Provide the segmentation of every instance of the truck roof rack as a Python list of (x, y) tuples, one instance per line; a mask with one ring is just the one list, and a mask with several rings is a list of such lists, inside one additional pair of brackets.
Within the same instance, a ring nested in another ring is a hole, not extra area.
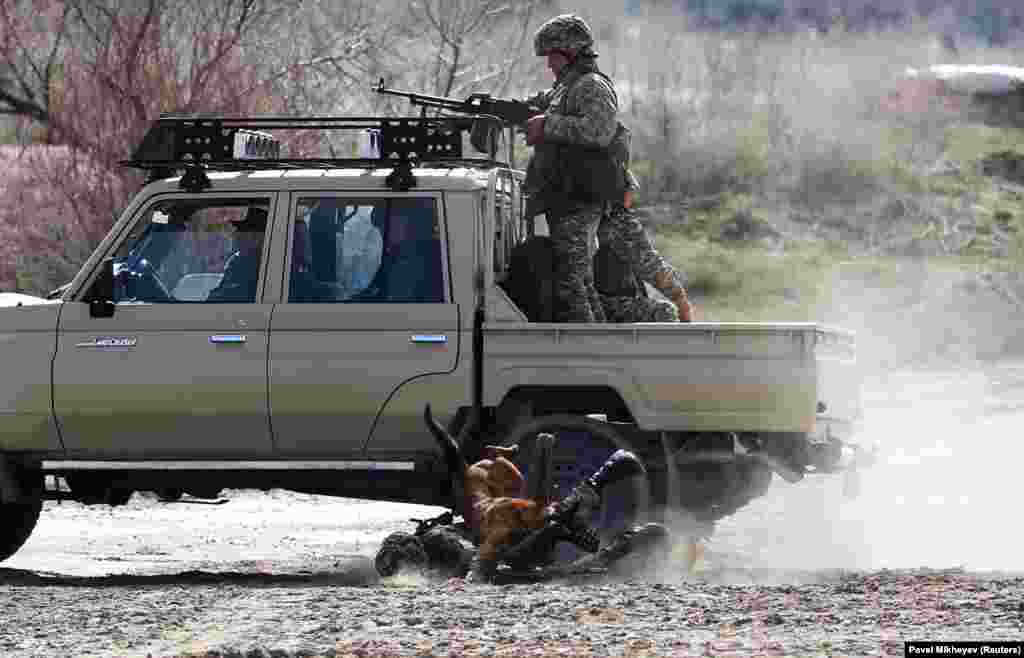
[[(504, 163), (485, 157), (472, 158), (462, 156), (463, 135), (472, 128), (475, 121), (498, 121), (491, 117), (282, 117), (226, 117), (207, 115), (163, 115), (153, 124), (129, 159), (120, 164), (149, 171), (149, 181), (170, 177), (183, 170), (180, 186), (187, 191), (198, 192), (211, 186), (206, 170), (224, 171), (328, 167), (393, 168), (385, 183), (399, 192), (417, 185), (411, 169), (420, 165), (487, 168), (508, 166)], [(360, 145), (360, 158), (280, 158), (280, 142), (266, 130), (332, 130), (363, 131), (364, 140)]]

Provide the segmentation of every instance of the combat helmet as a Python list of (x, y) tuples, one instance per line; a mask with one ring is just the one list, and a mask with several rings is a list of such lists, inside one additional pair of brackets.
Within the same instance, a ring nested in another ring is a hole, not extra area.
[(536, 56), (543, 56), (552, 51), (570, 51), (576, 53), (580, 53), (590, 49), (594, 43), (592, 31), (585, 21), (579, 16), (575, 14), (563, 14), (546, 21), (536, 32), (534, 40), (534, 47)]

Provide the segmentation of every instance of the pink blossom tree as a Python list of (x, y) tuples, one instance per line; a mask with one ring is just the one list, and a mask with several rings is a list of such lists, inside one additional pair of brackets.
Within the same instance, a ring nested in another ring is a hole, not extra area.
[[(284, 6), (256, 0), (224, 0), (214, 3), (192, 0), (170, 3), (160, 0), (0, 0), (0, 114), (14, 115), (22, 132), (37, 142), (24, 148), (6, 148), (0, 156), (0, 165), (13, 174), (5, 178), (0, 211), (0, 287), (42, 292), (67, 278), (105, 234), (142, 180), (140, 175), (117, 164), (128, 157), (153, 120), (163, 113), (211, 112), (235, 115), (281, 111), (281, 106), (261, 79), (251, 51), (259, 30), (269, 25)], [(41, 269), (38, 263), (53, 258), (59, 263)]]
[[(0, 167), (17, 173), (0, 184), (0, 288), (43, 292), (67, 280), (109, 228), (143, 179), (140, 174), (119, 166), (160, 113), (336, 115), (385, 112), (388, 104), (371, 89), (378, 78), (460, 96), (480, 88), (508, 94), (538, 17), (534, 10), (543, 0), (455, 1), (348, 0), (339, 3), (305, 0), (0, 0), (0, 120), (13, 116), (22, 148), (0, 152)], [(339, 156), (349, 155), (351, 144), (331, 142), (319, 134), (300, 134), (284, 140), (289, 156), (315, 149)], [(392, 111), (408, 113), (404, 103)]]

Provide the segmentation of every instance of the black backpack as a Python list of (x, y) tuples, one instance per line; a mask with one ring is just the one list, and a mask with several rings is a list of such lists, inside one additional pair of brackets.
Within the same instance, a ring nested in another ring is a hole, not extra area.
[[(554, 248), (551, 238), (547, 236), (533, 236), (514, 248), (510, 254), (509, 275), (501, 285), (510, 298), (531, 322), (555, 322), (558, 315), (558, 302), (555, 290)], [(628, 264), (620, 259), (607, 245), (601, 245), (594, 258), (595, 287), (601, 295), (613, 296), (646, 297), (646, 289)]]

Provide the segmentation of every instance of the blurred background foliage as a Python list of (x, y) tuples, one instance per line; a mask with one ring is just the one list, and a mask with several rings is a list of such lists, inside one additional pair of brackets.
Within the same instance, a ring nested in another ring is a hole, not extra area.
[[(1024, 9), (1016, 0), (597, 0), (585, 3), (550, 0), (224, 0), (0, 0), (0, 248), (0, 289), (43, 293), (67, 280), (115, 220), (141, 181), (118, 165), (160, 112), (270, 113), (304, 115), (408, 114), (404, 101), (371, 92), (379, 78), (394, 87), (460, 97), (479, 90), (517, 98), (550, 85), (549, 73), (532, 52), (532, 32), (551, 15), (575, 10), (595, 28), (600, 65), (617, 83), (622, 120), (634, 131), (633, 167), (643, 186), (642, 200), (662, 250), (686, 271), (708, 318), (816, 319), (829, 304), (829, 276), (852, 259), (867, 259), (884, 270), (887, 259), (920, 258), (995, 271), (1017, 271), (1024, 255), (1024, 201), (1018, 164), (1024, 133), (1019, 124), (974, 122), (939, 108), (898, 114), (881, 109), (907, 68), (943, 64), (1023, 65)], [(354, 144), (301, 134), (286, 145), (292, 155), (320, 149), (342, 156), (353, 154)], [(529, 150), (519, 145), (516, 156), (521, 164)]]

